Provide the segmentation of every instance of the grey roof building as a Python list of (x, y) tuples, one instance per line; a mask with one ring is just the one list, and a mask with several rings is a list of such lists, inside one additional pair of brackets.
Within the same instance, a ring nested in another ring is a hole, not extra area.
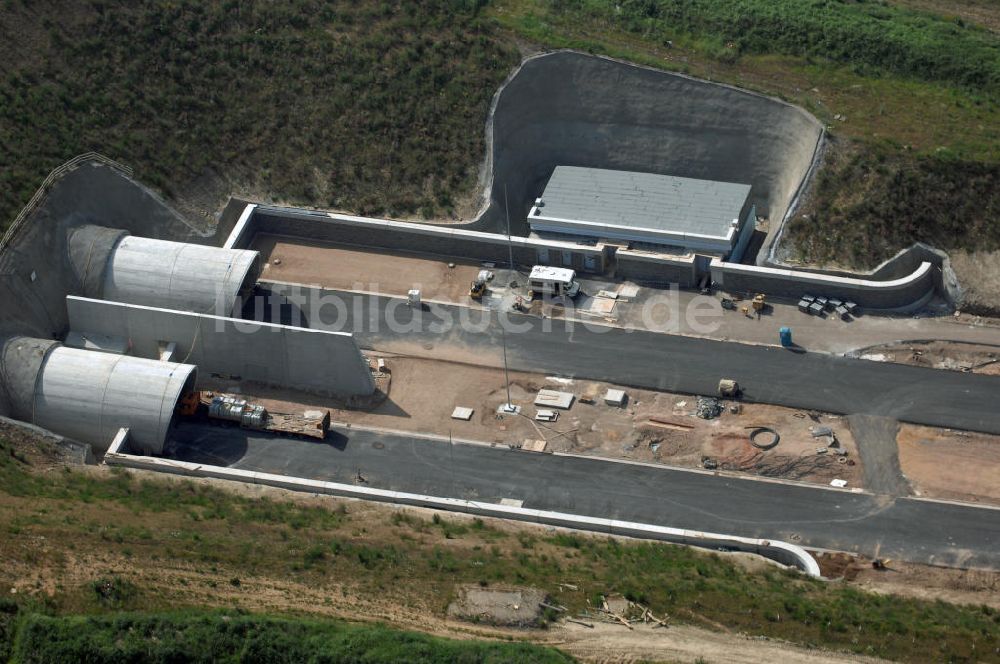
[(534, 232), (567, 234), (594, 239), (613, 239), (682, 249), (686, 251), (727, 257), (734, 253), (749, 218), (751, 234), (753, 206), (750, 202), (751, 185), (654, 174), (557, 165), (542, 195), (530, 211), (528, 221)]

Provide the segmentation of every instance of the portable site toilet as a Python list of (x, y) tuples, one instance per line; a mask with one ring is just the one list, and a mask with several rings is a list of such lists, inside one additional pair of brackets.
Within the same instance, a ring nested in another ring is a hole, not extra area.
[(779, 330), (779, 336), (780, 342), (783, 347), (792, 347), (792, 337), (791, 328), (782, 326)]

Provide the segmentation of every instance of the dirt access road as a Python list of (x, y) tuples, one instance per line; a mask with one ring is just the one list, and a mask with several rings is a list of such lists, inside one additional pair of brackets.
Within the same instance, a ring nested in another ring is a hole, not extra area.
[[(825, 484), (834, 479), (843, 479), (849, 487), (862, 487), (862, 468), (854, 440), (845, 418), (763, 404), (738, 404), (738, 414), (731, 411), (735, 402), (724, 402), (724, 411), (709, 421), (696, 416), (697, 397), (628, 388), (625, 408), (611, 407), (602, 401), (607, 390), (618, 386), (596, 381), (575, 381), (519, 372), (511, 373), (511, 400), (522, 408), (522, 415), (497, 418), (496, 409), (507, 401), (503, 370), (407, 357), (387, 357), (392, 376), (389, 399), (370, 411), (343, 409), (333, 402), (310, 399), (308, 404), (298, 403), (283, 391), (255, 386), (236, 386), (242, 391), (248, 391), (274, 412), (299, 412), (324, 404), (332, 410), (334, 420), (362, 426), (429, 434), (520, 447), (543, 441), (540, 451), (568, 453), (703, 469), (705, 459), (712, 459), (720, 470)], [(535, 422), (535, 397), (541, 388), (574, 393), (573, 405), (567, 410), (559, 410), (556, 422)], [(750, 444), (748, 427), (767, 426), (777, 429), (781, 436), (778, 446), (765, 451)], [(825, 426), (835, 432), (843, 455), (829, 446), (829, 436), (814, 438), (811, 430)], [(470, 421), (451, 419), (452, 412), (457, 405), (475, 409)]]
[[(279, 281), (316, 285), (343, 290), (356, 290), (406, 296), (409, 289), (420, 289), (424, 300), (443, 299), (454, 302), (467, 302), (471, 283), (481, 268), (478, 262), (462, 261), (458, 259), (432, 259), (416, 253), (393, 253), (371, 249), (362, 249), (318, 243), (309, 243), (268, 235), (257, 235), (250, 248), (259, 251), (265, 262), (261, 278)], [(449, 268), (449, 262), (456, 267)]]
[[(544, 450), (697, 469), (702, 469), (706, 458), (716, 461), (720, 471), (827, 484), (834, 479), (846, 480), (848, 488), (863, 488), (873, 492), (1000, 505), (1000, 494), (995, 478), (1000, 476), (1000, 436), (904, 424), (873, 432), (877, 449), (860, 451), (851, 418), (761, 404), (741, 404), (739, 414), (730, 411), (731, 401), (716, 419), (704, 420), (695, 416), (696, 396), (628, 388), (625, 408), (604, 405), (603, 395), (613, 384), (512, 371), (511, 399), (522, 408), (523, 416), (496, 418), (496, 409), (507, 400), (502, 369), (382, 354), (392, 372), (389, 399), (369, 410), (349, 409), (335, 400), (247, 384), (218, 385), (219, 389), (244, 393), (277, 412), (301, 412), (323, 408), (331, 409), (334, 420), (358, 426), (463, 439), (516, 447), (543, 439)], [(534, 398), (540, 388), (574, 393), (574, 404), (552, 423), (534, 422)], [(773, 426), (782, 437), (776, 448), (762, 451), (749, 444), (747, 426)], [(829, 427), (837, 437), (846, 460), (834, 449), (818, 454), (829, 442), (829, 437), (811, 435), (819, 427)], [(456, 405), (474, 409), (469, 422), (450, 418)], [(869, 469), (865, 462), (867, 451), (874, 451), (875, 467)]]

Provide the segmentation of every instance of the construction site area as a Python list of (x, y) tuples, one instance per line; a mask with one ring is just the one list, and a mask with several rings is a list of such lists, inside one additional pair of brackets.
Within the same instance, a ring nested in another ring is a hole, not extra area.
[[(561, 53), (527, 60), (494, 101), (481, 213), (467, 224), (415, 224), (231, 199), (213, 236), (201, 235), (119, 165), (93, 157), (61, 169), (5, 238), (0, 260), (8, 295), (0, 303), (0, 413), (82, 444), (107, 465), (438, 509), (753, 554), (819, 577), (823, 552), (966, 569), (998, 570), (1000, 476), (1000, 379), (991, 346), (997, 329), (990, 321), (952, 316), (953, 277), (945, 260), (929, 248), (907, 251), (867, 276), (788, 269), (769, 260), (785, 217), (810, 178), (824, 129), (803, 110), (750, 93), (578, 54)], [(560, 81), (584, 73), (627, 98), (581, 105), (579, 90)], [(584, 136), (554, 132), (546, 113), (587, 128)], [(677, 108), (669, 127), (648, 115), (667, 97)], [(763, 118), (780, 119), (785, 132), (765, 132)], [(534, 95), (543, 81), (554, 83), (541, 101)], [(609, 131), (593, 131), (610, 116), (616, 121)], [(703, 123), (705, 107), (722, 115)], [(774, 159), (733, 159), (747, 152)]]

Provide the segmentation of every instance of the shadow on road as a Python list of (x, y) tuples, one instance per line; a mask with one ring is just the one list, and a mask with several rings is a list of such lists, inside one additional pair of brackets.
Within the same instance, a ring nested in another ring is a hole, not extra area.
[(241, 319), (262, 322), (309, 328), (309, 321), (301, 307), (287, 299), (283, 294), (274, 292), (269, 286), (257, 285), (249, 297), (244, 301), (241, 314)]
[(164, 450), (164, 456), (180, 461), (222, 466), (229, 466), (237, 462), (245, 456), (249, 447), (247, 431), (235, 426), (186, 423), (178, 423), (173, 429), (171, 437)]
[(411, 415), (396, 402), (388, 398), (371, 412), (374, 414), (392, 416), (390, 417), (411, 418)]

